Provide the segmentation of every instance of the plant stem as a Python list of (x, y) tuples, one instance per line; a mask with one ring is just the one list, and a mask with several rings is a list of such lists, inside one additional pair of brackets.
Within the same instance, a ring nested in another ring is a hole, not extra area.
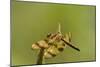
[(39, 52), (37, 61), (37, 65), (41, 65), (43, 61), (44, 49), (45, 48), (41, 48)]

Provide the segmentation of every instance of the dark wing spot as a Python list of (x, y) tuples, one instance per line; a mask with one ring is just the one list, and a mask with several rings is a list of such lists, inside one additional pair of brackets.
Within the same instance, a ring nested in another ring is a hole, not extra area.
[(50, 52), (47, 52), (53, 57), (54, 57), (56, 56), (57, 55)]
[(53, 45), (53, 43), (48, 43), (49, 45)]
[(41, 47), (38, 42), (34, 43), (39, 47), (41, 48)]
[(45, 43), (48, 43), (48, 40), (46, 39), (44, 39)]
[(58, 48), (58, 49), (61, 53), (64, 49), (65, 48)]
[(57, 56), (55, 55), (57, 54), (52, 54), (53, 57)]

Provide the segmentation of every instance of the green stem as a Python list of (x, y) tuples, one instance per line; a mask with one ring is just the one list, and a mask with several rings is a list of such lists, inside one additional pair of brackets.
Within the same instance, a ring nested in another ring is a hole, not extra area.
[(41, 65), (43, 62), (43, 58), (44, 52), (44, 48), (41, 48), (39, 54), (38, 53), (37, 65)]

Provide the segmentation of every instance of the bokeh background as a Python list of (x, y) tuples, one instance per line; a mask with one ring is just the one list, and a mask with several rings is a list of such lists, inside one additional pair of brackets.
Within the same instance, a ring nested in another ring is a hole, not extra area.
[(68, 47), (61, 53), (57, 56), (51, 59), (45, 59), (44, 64), (61, 63), (73, 62), (88, 61), (95, 61), (95, 48), (96, 50), (95, 43), (95, 25), (96, 21), (95, 17), (96, 13), (95, 14), (96, 8), (96, 6), (84, 5), (66, 4), (45, 3), (33, 2), (17, 2), (13, 0), (11, 4), (11, 65), (25, 65), (36, 64), (38, 52), (38, 50), (31, 50), (31, 47), (33, 43), (43, 39), (45, 38), (47, 34), (51, 32), (52, 33), (56, 32), (58, 27), (58, 23), (62, 24), (61, 25), (63, 35), (64, 34), (68, 32), (71, 32), (72, 34), (72, 42), (75, 46), (80, 48), (81, 51), (79, 52), (69, 47)]

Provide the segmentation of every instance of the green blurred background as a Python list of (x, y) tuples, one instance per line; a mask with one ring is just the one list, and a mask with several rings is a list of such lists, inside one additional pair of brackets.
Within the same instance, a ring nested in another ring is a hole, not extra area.
[(71, 62), (88, 61), (95, 61), (95, 24), (95, 12), (96, 8), (95, 6), (83, 5), (65, 4), (44, 3), (32, 2), (17, 2), (13, 0), (11, 4), (11, 65), (23, 65), (36, 64), (38, 52), (38, 50), (31, 50), (31, 47), (34, 42), (41, 40), (45, 38), (47, 34), (48, 33), (52, 32), (52, 33), (56, 32), (58, 27), (58, 23), (62, 24), (61, 25), (63, 35), (64, 34), (68, 32), (71, 32), (72, 34), (72, 41), (75, 46), (79, 47), (81, 51), (79, 52), (69, 47), (67, 48), (61, 53), (57, 56), (51, 59), (48, 59), (44, 61), (44, 64), (58, 63)]

